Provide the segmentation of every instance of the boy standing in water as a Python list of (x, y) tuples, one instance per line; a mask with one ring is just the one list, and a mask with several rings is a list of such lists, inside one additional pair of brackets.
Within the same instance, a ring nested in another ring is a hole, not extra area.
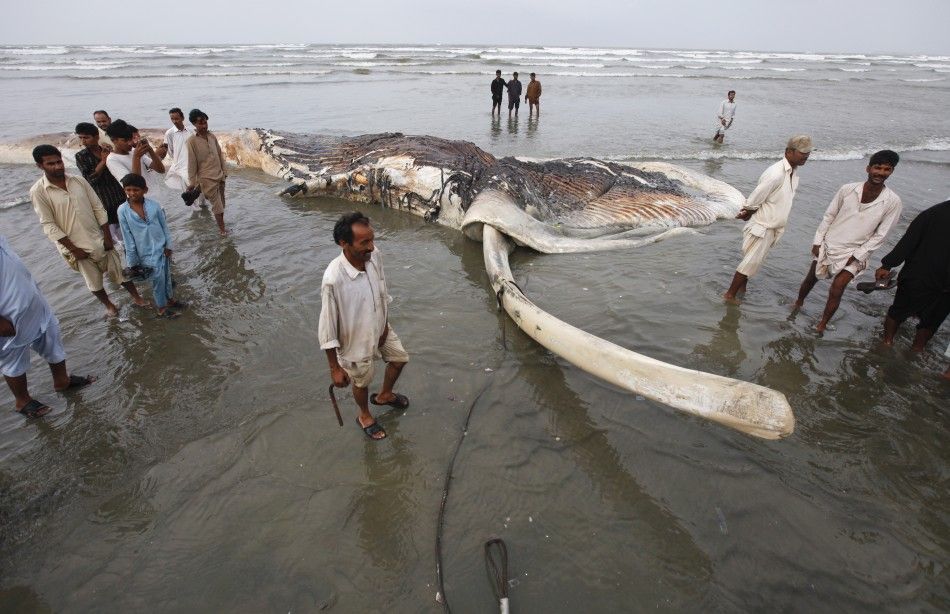
[(494, 116), (496, 108), (500, 117), (503, 94), (506, 86), (506, 82), (501, 75), (501, 70), (496, 70), (496, 77), (491, 83), (490, 87), (492, 96), (492, 115)]
[(172, 241), (162, 208), (153, 200), (145, 198), (148, 188), (143, 176), (128, 173), (121, 181), (128, 199), (119, 208), (119, 219), (126, 245), (126, 260), (130, 268), (140, 266), (152, 268), (150, 279), (153, 289), (153, 299), (157, 308), (159, 318), (173, 318), (179, 315), (173, 308), (183, 309), (185, 305), (175, 300), (170, 267), (170, 260), (172, 253)]
[(530, 75), (530, 81), (528, 85), (525, 98), (525, 102), (529, 104), (529, 119), (533, 109), (536, 109), (538, 118), (540, 114), (539, 98), (542, 92), (542, 88), (539, 80), (536, 79), (536, 75), (533, 71)]

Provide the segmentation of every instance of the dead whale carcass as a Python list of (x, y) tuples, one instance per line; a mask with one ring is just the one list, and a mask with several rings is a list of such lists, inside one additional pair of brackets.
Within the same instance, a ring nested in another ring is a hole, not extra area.
[(497, 159), (469, 142), (391, 133), (346, 138), (257, 131), (235, 134), (225, 147), (237, 163), (251, 164), (293, 183), (280, 194), (291, 197), (331, 195), (353, 201), (396, 208), (463, 230), (470, 237), (482, 241), (486, 268), (501, 304), (524, 332), (574, 365), (624, 389), (758, 437), (778, 440), (794, 430), (794, 415), (784, 395), (763, 386), (667, 364), (600, 339), (547, 314), (528, 299), (514, 281), (507, 258), (516, 243), (548, 254), (636, 247), (735, 215), (743, 203), (742, 195), (728, 184), (677, 166), (661, 163), (629, 165), (584, 158), (531, 162), (511, 158)]

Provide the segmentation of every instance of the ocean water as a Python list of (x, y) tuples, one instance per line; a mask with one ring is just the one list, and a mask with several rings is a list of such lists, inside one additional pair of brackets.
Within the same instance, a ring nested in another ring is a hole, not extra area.
[[(10, 120), (0, 127), (2, 142), (70, 129), (100, 107), (140, 127), (165, 127), (170, 106), (207, 111), (213, 131), (247, 127), (340, 134), (399, 131), (468, 140), (496, 155), (671, 160), (728, 182), (747, 194), (793, 133), (810, 133), (819, 147), (805, 167), (788, 229), (738, 308), (720, 300), (739, 258), (740, 222), (726, 221), (637, 251), (575, 255), (513, 254), (512, 266), (520, 285), (542, 308), (597, 335), (667, 362), (760, 383), (786, 393), (797, 415), (797, 433), (780, 443), (755, 440), (606, 386), (537, 346), (497, 313), (478, 245), (458, 233), (391, 210), (369, 208), (393, 288), (393, 324), (413, 358), (399, 383), (413, 406), (380, 416), (390, 438), (370, 444), (355, 427), (350, 393), (338, 393), (346, 424), (338, 428), (329, 403), (326, 361), (315, 340), (322, 270), (337, 251), (330, 236), (334, 219), (352, 205), (331, 198), (289, 202), (274, 196), (285, 184), (255, 171), (236, 170), (228, 182), (230, 239), (218, 239), (210, 214), (185, 209), (170, 191), (159, 192), (176, 242), (175, 269), (181, 295), (192, 308), (176, 322), (158, 322), (110, 286), (124, 318), (105, 322), (98, 306), (40, 231), (26, 193), (39, 172), (31, 165), (0, 164), (0, 229), (27, 263), (60, 319), (72, 371), (98, 375), (97, 383), (72, 395), (57, 395), (38, 357), (29, 374), (32, 393), (56, 409), (41, 422), (0, 411), (0, 611), (437, 611), (434, 542), (445, 471), (470, 405), (476, 406), (453, 476), (443, 540), (446, 591), (454, 612), (482, 612), (494, 607), (481, 553), (485, 539), (503, 537), (509, 550), (513, 612), (693, 611), (771, 609), (810, 611), (944, 611), (950, 607), (947, 432), (950, 385), (938, 377), (946, 368), (947, 324), (922, 356), (909, 355), (910, 325), (890, 350), (877, 341), (891, 294), (847, 292), (826, 336), (813, 333), (829, 286), (819, 283), (797, 317), (789, 309), (808, 265), (811, 236), (837, 187), (863, 178), (868, 153), (890, 147), (903, 157), (889, 184), (905, 202), (902, 220), (873, 261), (891, 247), (917, 212), (950, 196), (950, 57), (486, 46), (278, 45), (119, 48), (106, 46), (0, 47), (0, 98)], [(488, 84), (496, 70), (537, 73), (544, 87), (541, 118), (491, 118)], [(738, 90), (736, 120), (722, 147), (711, 142), (717, 108), (728, 89)], [(0, 406), (12, 408), (12, 396), (2, 388)]]

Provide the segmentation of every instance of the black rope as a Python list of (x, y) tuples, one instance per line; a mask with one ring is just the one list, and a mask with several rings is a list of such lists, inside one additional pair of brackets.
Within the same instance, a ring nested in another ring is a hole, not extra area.
[[(496, 600), (500, 601), (508, 598), (509, 577), (508, 568), (508, 556), (506, 544), (501, 538), (493, 538), (485, 543), (484, 547), (486, 570)], [(497, 554), (498, 562), (493, 555), (493, 549)]]
[(480, 398), (491, 384), (487, 383), (471, 403), (463, 425), (462, 431), (448, 466), (442, 495), (437, 524), (435, 544), (435, 550), (437, 567), (438, 593), (444, 612), (451, 613), (451, 609), (446, 595), (444, 585), (442, 551), (442, 537), (446, 506), (455, 463), (462, 444), (468, 432), (468, 426), (475, 407)]

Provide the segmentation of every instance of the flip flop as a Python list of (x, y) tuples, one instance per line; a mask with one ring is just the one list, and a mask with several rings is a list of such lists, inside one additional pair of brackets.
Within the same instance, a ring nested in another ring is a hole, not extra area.
[[(386, 431), (375, 421), (369, 425), (364, 427), (357, 416), (356, 420), (357, 424), (361, 428), (368, 438), (374, 441), (378, 441), (386, 438)], [(383, 436), (378, 438), (373, 436), (381, 432)]]
[(856, 283), (856, 289), (868, 294), (876, 290), (887, 290), (891, 289), (897, 285), (897, 271), (891, 271), (886, 279)]
[(27, 418), (32, 419), (44, 416), (51, 411), (50, 407), (32, 398), (32, 400), (20, 409), (16, 410), (17, 412), (22, 414)]
[(406, 409), (409, 405), (409, 398), (399, 393), (395, 393), (395, 397), (392, 401), (385, 403), (377, 402), (377, 394), (375, 393), (370, 396), (370, 401), (373, 405), (388, 406), (398, 409)]
[(71, 390), (81, 388), (90, 384), (97, 380), (92, 376), (79, 376), (70, 374), (69, 379), (69, 384), (63, 391)]

